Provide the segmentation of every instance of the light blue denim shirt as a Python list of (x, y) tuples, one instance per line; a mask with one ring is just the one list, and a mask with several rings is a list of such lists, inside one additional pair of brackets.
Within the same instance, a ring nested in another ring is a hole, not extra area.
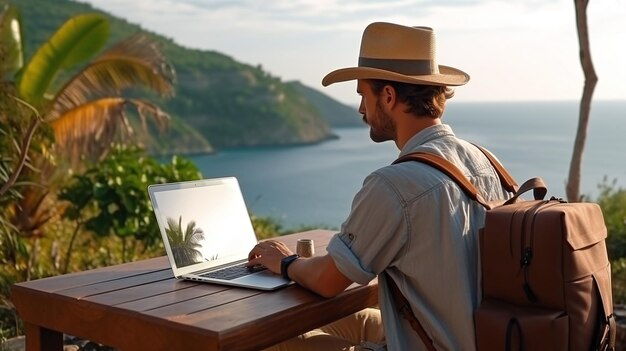
[[(339, 269), (346, 277), (360, 284), (366, 284), (378, 276), (379, 280), (379, 301), (389, 350), (426, 350), (423, 344), (411, 326), (395, 312), (384, 273), (387, 272), (395, 281), (438, 350), (475, 350), (473, 313), (480, 300), (478, 232), (484, 221), (485, 209), (479, 204), (470, 200), (452, 180), (434, 168), (418, 162), (405, 162), (376, 170), (365, 179), (361, 190), (354, 197), (351, 211), (340, 232), (332, 238), (327, 249)], [(416, 151), (426, 151), (440, 155), (456, 165), (479, 190), (487, 201), (508, 198), (494, 170), (485, 156), (473, 145), (456, 137), (449, 126), (442, 124), (424, 129), (410, 139), (401, 151), (400, 156)]]

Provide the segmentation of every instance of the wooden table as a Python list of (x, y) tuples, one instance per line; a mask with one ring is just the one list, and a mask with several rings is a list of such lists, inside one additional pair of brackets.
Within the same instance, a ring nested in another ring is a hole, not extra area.
[[(296, 285), (271, 292), (178, 280), (174, 278), (165, 256), (157, 258), (16, 284), (12, 288), (12, 300), (25, 324), (26, 350), (62, 350), (63, 333), (87, 339), (123, 350), (256, 350), (267, 347), (328, 323), (377, 303), (377, 281), (363, 287), (355, 284), (334, 298), (326, 299)], [(294, 250), (297, 238), (314, 238), (316, 254), (323, 254), (333, 232), (324, 230), (315, 230), (278, 237)]]

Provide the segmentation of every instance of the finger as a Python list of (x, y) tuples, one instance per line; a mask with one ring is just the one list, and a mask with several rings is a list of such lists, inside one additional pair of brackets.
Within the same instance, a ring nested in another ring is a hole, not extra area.
[(258, 243), (250, 252), (248, 256), (248, 258), (249, 260), (254, 258), (260, 256), (262, 249), (259, 245)]
[(253, 251), (251, 251), (248, 256), (248, 260), (251, 260), (255, 258), (260, 257), (260, 255)]
[(290, 251), (289, 247), (284, 243), (282, 242), (277, 242), (277, 248), (283, 249), (281, 250), (283, 251)]
[(258, 243), (257, 246), (263, 248), (272, 247), (276, 247), (276, 245), (280, 243), (280, 242), (273, 240), (269, 239), (271, 240), (265, 240)]
[(252, 267), (257, 265), (261, 265), (260, 260), (260, 256), (256, 256), (258, 257), (251, 258), (246, 265), (248, 267)]

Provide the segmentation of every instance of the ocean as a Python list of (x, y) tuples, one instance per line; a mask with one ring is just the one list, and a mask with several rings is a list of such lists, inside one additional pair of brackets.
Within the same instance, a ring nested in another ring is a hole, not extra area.
[[(369, 173), (392, 162), (398, 155), (398, 150), (392, 142), (377, 144), (369, 140), (369, 129), (364, 127), (336, 129), (332, 131), (340, 138), (312, 145), (302, 146), (226, 150), (210, 155), (197, 155), (189, 158), (200, 168), (204, 177), (236, 176), (239, 180), (246, 202), (251, 212), (257, 215), (272, 217), (286, 229), (296, 229), (302, 226), (338, 228), (348, 215), (352, 199)], [(487, 147), (497, 156), (519, 183), (533, 176), (542, 176), (548, 187), (548, 196), (565, 197), (565, 183), (568, 175), (578, 120), (578, 102), (522, 102), (500, 103), (467, 103), (450, 100), (442, 121), (451, 125), (457, 136)], [(626, 182), (626, 101), (595, 101), (592, 106), (582, 167), (581, 193), (593, 200), (599, 195), (598, 185), (606, 180), (624, 188)]]

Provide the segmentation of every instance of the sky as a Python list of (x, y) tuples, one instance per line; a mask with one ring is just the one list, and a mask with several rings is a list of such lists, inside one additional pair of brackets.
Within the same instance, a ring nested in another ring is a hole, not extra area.
[[(255, 66), (259, 65), (266, 71), (284, 81), (297, 80), (347, 104), (358, 105), (359, 101), (354, 80), (322, 88), (321, 79), (333, 69), (356, 66), (363, 29), (371, 22), (383, 21), (412, 26), (426, 26), (434, 29), (437, 39), (437, 56), (439, 64), (456, 67), (468, 73), (472, 78), (467, 85), (456, 89), (455, 101), (515, 101), (580, 100), (584, 79), (580, 61), (573, 0), (267, 0), (80, 0), (144, 28), (173, 39), (183, 47), (216, 51), (230, 56), (237, 61)], [(587, 10), (592, 57), (599, 80), (593, 97), (597, 100), (626, 100), (626, 0), (590, 0)]]

